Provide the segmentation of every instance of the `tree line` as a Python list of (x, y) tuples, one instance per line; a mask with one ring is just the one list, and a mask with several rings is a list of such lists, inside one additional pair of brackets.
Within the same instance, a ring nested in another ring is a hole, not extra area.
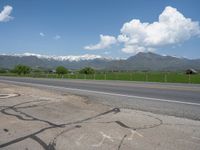
[[(16, 65), (13, 69), (9, 70), (10, 73), (15, 73), (19, 75), (23, 75), (30, 74), (31, 72), (35, 73), (39, 73), (43, 72), (48, 73), (55, 73), (59, 75), (62, 75), (70, 73), (70, 71), (66, 68), (63, 66), (59, 66), (55, 68), (57, 69), (53, 70), (47, 70), (49, 71), (38, 69), (32, 69), (31, 67), (24, 65), (18, 64), (20, 65)], [(95, 70), (93, 68), (89, 67), (85, 67), (78, 71), (81, 74), (94, 74), (95, 72)], [(4, 69), (0, 69), (0, 73), (7, 73), (8, 71)]]

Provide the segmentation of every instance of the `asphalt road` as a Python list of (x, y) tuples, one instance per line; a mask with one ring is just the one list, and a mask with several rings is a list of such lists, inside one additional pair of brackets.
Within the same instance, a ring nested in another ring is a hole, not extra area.
[(94, 100), (99, 101), (105, 104), (117, 107), (123, 107), (147, 111), (175, 116), (184, 117), (197, 120), (200, 120), (200, 85), (186, 84), (153, 83), (137, 82), (115, 81), (107, 81), (85, 80), (51, 79), (22, 78), (10, 77), (0, 77), (0, 82), (9, 82), (13, 84), (21, 84), (31, 86), (36, 86), (39, 88), (50, 88), (62, 90), (76, 94), (84, 95), (93, 99)]
[[(82, 149), (91, 150), (130, 150), (134, 149), (139, 150), (167, 150), (171, 149), (180, 150), (199, 150), (200, 146), (199, 142), (200, 138), (200, 121), (164, 115), (124, 108), (123, 104), (127, 104), (132, 107), (136, 105), (141, 104), (140, 108), (148, 104), (153, 104), (150, 108), (155, 108), (159, 101), (144, 100), (122, 95), (120, 96), (112, 93), (108, 94), (104, 93), (90, 92), (87, 90), (80, 90), (61, 87), (20, 83), (22, 85), (13, 85), (17, 82), (2, 83), (7, 81), (0, 81), (0, 149), (5, 150), (78, 150)], [(111, 107), (95, 101), (99, 99), (101, 101), (120, 106), (121, 107)], [(180, 106), (196, 106), (192, 104), (167, 102), (167, 104), (177, 104)], [(88, 97), (71, 94), (71, 92), (80, 94), (91, 95)], [(163, 105), (169, 109), (165, 102), (161, 102), (160, 109)]]

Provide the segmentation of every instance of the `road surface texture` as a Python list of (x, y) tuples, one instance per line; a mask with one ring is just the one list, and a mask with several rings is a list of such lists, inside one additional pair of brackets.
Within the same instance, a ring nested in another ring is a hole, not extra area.
[(188, 84), (149, 83), (139, 82), (113, 81), (95, 81), (89, 80), (69, 80), (65, 79), (61, 80), (51, 79), (20, 78), (8, 77), (0, 77), (0, 82), (4, 82), (26, 86), (33, 86), (41, 89), (52, 88), (55, 90), (61, 90), (70, 92), (73, 94), (77, 94), (88, 97), (93, 100), (114, 107), (120, 107), (133, 109), (151, 112), (159, 114), (169, 115), (197, 120), (200, 120), (200, 85)]
[[(21, 78), (16, 82), (19, 79), (11, 78), (1, 79), (0, 84), (0, 149), (7, 150), (74, 150), (84, 149), (91, 150), (97, 149), (122, 150), (136, 149), (141, 150), (200, 150), (200, 123), (198, 114), (195, 120), (166, 115), (162, 115), (163, 111), (158, 108), (154, 110), (146, 108), (149, 112), (133, 109), (135, 104), (139, 101), (138, 109), (142, 109), (145, 105), (150, 107), (157, 103), (159, 103), (156, 107), (166, 107), (166, 111), (173, 106), (178, 108), (177, 112), (190, 109), (192, 110), (183, 112), (185, 114), (195, 114), (199, 107), (198, 98), (198, 85), (189, 85), (184, 88), (185, 85), (166, 85), (139, 83), (111, 82), (85, 81), (61, 80), (25, 79)], [(117, 88), (121, 83), (123, 88), (128, 86), (132, 87), (154, 88), (153, 86), (163, 87), (168, 90), (177, 86), (180, 93), (185, 90), (185, 93), (189, 92), (192, 98), (192, 91), (195, 98), (190, 101), (188, 97), (182, 101), (178, 99), (166, 101), (165, 95), (158, 97), (154, 94), (156, 100), (150, 99), (154, 97), (142, 97), (137, 95), (129, 94), (104, 91), (96, 92), (96, 89), (87, 89), (78, 90), (65, 85), (73, 82), (77, 84), (89, 86), (91, 84), (101, 85), (107, 87), (113, 86)], [(28, 83), (32, 82), (32, 84), (18, 83), (22, 79)], [(155, 111), (162, 113), (160, 114), (151, 113)], [(58, 85), (54, 84), (58, 81)], [(189, 115), (188, 118), (192, 117)]]

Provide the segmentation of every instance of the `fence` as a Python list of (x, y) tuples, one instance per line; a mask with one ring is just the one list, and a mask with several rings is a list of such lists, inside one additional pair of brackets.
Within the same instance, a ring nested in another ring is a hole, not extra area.
[[(167, 73), (161, 72), (108, 72), (104, 73), (100, 73), (92, 74), (85, 75), (87, 74), (80, 74), (78, 73), (61, 75), (55, 74), (31, 74), (25, 75), (23, 76), (45, 78), (50, 78), (77, 79), (83, 79), (88, 80), (86, 79), (93, 80), (116, 80), (135, 81), (156, 82), (163, 82), (182, 83), (200, 83), (200, 74), (188, 75), (187, 75), (183, 73), (175, 73), (171, 72)], [(6, 74), (9, 76), (14, 76), (14, 74)], [(1, 75), (6, 75), (4, 74), (0, 74)]]
[(63, 75), (52, 74), (46, 75), (46, 77), (51, 78), (61, 78), (76, 79), (80, 79), (101, 80), (120, 80), (133, 81), (137, 81), (156, 82), (164, 82), (183, 83), (200, 83), (200, 74), (191, 75), (187, 75), (183, 73), (153, 73), (135, 72), (121, 72), (123, 73), (117, 72), (109, 72), (111, 73), (106, 73), (88, 74), (90, 75), (82, 74), (68, 74), (61, 76)]

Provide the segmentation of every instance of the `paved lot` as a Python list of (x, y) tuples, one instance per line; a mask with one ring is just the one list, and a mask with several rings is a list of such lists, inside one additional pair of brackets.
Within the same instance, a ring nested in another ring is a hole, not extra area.
[[(96, 149), (125, 150), (135, 149), (144, 150), (200, 150), (200, 121), (196, 121), (187, 119), (161, 115), (130, 109), (126, 109), (120, 106), (116, 108), (99, 103), (99, 102), (85, 96), (80, 96), (80, 92), (73, 95), (62, 90), (45, 89), (30, 87), (12, 85), (10, 84), (0, 83), (0, 149), (7, 150), (65, 150), (67, 149), (72, 150), (87, 149), (92, 150)], [(12, 95), (7, 95), (5, 94), (14, 94)]]

